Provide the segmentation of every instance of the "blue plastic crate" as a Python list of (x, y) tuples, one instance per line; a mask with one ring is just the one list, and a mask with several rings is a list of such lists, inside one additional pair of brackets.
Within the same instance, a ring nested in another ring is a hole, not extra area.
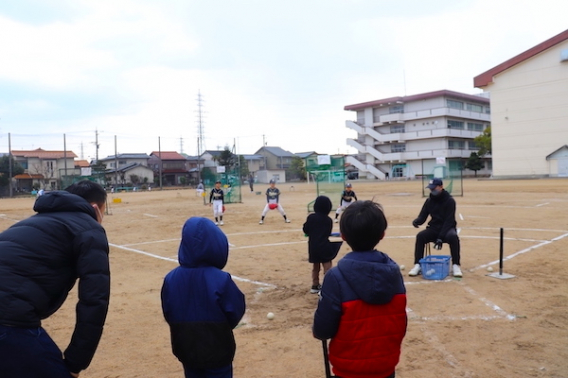
[(427, 256), (419, 261), (421, 268), (423, 278), (430, 280), (442, 280), (448, 276), (450, 267), (450, 261), (451, 257), (442, 255), (431, 255)]

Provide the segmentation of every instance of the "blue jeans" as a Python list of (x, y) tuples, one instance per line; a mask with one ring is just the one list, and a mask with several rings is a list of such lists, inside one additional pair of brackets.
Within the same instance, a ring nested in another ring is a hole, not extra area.
[(72, 377), (63, 360), (62, 352), (60, 350), (44, 329), (40, 327), (36, 328), (22, 328), (0, 325), (0, 376), (5, 377), (30, 378), (68, 378)]
[(211, 369), (193, 369), (188, 367), (184, 367), (185, 378), (233, 378), (233, 373), (232, 364), (219, 368)]

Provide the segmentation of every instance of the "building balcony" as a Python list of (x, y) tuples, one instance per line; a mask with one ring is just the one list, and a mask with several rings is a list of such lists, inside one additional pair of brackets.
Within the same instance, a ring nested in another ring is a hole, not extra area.
[(384, 124), (395, 123), (402, 123), (422, 119), (437, 117), (449, 117), (465, 119), (490, 123), (490, 114), (444, 107), (445, 108), (437, 108), (425, 110), (411, 112), (387, 114), (374, 118), (374, 125), (377, 126)]

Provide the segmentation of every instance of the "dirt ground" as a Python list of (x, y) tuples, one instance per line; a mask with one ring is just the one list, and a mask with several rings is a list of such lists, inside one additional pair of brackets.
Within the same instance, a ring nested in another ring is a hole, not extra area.
[[(480, 377), (568, 377), (568, 285), (565, 277), (568, 270), (568, 179), (507, 180), (503, 181), (468, 179), (463, 181), (464, 195), (456, 198), (462, 250), (463, 279), (426, 280), (421, 276), (410, 278), (407, 273), (413, 262), (414, 229), (411, 224), (424, 202), (421, 181), (353, 182), (353, 188), (359, 199), (374, 199), (384, 206), (389, 223), (386, 237), (377, 247), (407, 269), (403, 271), (408, 297), (408, 328), (397, 373), (399, 378)], [(275, 210), (268, 214), (264, 225), (257, 224), (266, 199), (243, 186), (243, 203), (227, 205), (223, 229), (232, 244), (227, 268), (246, 297), (247, 311), (236, 331), (237, 353), (234, 362), (235, 378), (297, 377), (313, 378), (325, 377), (321, 342), (311, 336), (311, 325), (318, 295), (309, 294), (311, 265), (307, 262), (307, 241), (300, 229), (307, 216), (307, 203), (315, 198), (315, 184), (279, 184), (282, 204), (292, 222), (287, 225)], [(94, 360), (81, 377), (183, 377), (182, 366), (171, 353), (168, 327), (161, 314), (160, 293), (163, 277), (178, 264), (176, 260), (182, 224), (191, 216), (212, 216), (212, 211), (192, 189), (109, 194), (110, 212), (103, 220), (111, 245), (112, 295), (105, 331)], [(66, 304), (43, 325), (62, 349), (66, 347), (73, 328), (76, 294), (73, 290)], [(0, 231), (32, 214), (33, 199), (0, 199)], [(499, 228), (504, 228), (504, 272), (515, 276), (506, 280), (488, 276), (488, 265), (499, 271)], [(337, 259), (350, 251), (344, 243)], [(267, 185), (256, 185), (255, 190), (265, 192)], [(267, 312), (275, 313), (274, 321), (266, 319)], [(450, 254), (447, 246), (437, 254)]]

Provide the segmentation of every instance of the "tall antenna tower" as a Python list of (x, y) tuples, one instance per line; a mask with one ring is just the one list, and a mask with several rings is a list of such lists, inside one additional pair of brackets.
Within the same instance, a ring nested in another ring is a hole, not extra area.
[(180, 137), (180, 154), (183, 154), (183, 137)]
[(197, 134), (198, 138), (197, 143), (198, 157), (204, 152), (203, 146), (204, 134), (204, 110), (203, 112), (204, 102), (203, 97), (198, 89), (197, 102)]

